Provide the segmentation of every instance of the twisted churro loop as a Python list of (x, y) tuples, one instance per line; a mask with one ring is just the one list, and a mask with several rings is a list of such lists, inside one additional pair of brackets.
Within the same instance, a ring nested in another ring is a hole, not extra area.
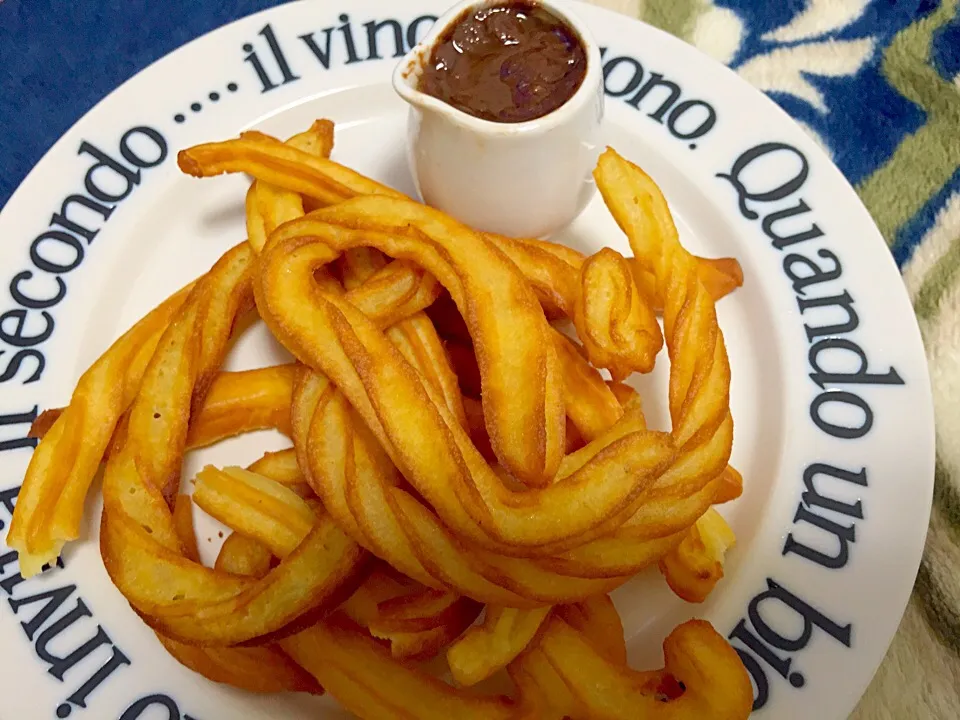
[[(65, 543), (78, 537), (86, 495), (121, 420), (138, 391), (144, 371), (171, 319), (176, 315), (195, 283), (191, 283), (143, 318), (111, 346), (82, 376), (67, 407), (45, 411), (30, 432), (43, 436), (31, 460), (18, 499), (7, 543), (19, 551), (22, 572), (26, 578), (40, 571), (43, 565), (54, 562)], [(290, 385), (285, 383), (287, 370), (279, 368), (238, 373), (219, 373), (203, 403), (197, 410), (187, 440), (187, 448), (197, 448), (234, 434), (264, 427), (282, 426), (289, 408)], [(393, 323), (427, 306), (436, 298), (440, 288), (433, 277), (411, 264), (395, 260), (376, 272), (362, 285), (349, 292), (350, 301), (369, 315), (382, 314), (385, 322)], [(263, 384), (260, 404), (252, 404), (248, 394), (239, 399), (248, 413), (240, 426), (231, 426), (235, 419), (230, 417), (231, 390), (240, 388), (249, 393), (251, 380)]]
[[(155, 629), (176, 640), (229, 644), (255, 640), (259, 642), (296, 620), (302, 621), (348, 593), (351, 581), (360, 570), (366, 554), (325, 515), (319, 516), (307, 537), (264, 578), (242, 578), (202, 567), (184, 558), (166, 501), (179, 483), (180, 460), (187, 441), (191, 414), (203, 418), (203, 402), (221, 363), (237, 314), (251, 305), (254, 256), (249, 244), (229, 251), (199, 282), (161, 339), (140, 384), (125, 433), (110, 456), (105, 475), (101, 546), (106, 566), (118, 588)], [(394, 263), (371, 277), (372, 291), (366, 284), (351, 291), (347, 298), (375, 316), (378, 308), (391, 316), (406, 308), (413, 313), (435, 297), (435, 282), (422, 283), (423, 274)], [(270, 386), (270, 397), (285, 397), (283, 387), (290, 374), (280, 369), (272, 370), (280, 387)], [(144, 571), (168, 581), (151, 587), (137, 581)], [(275, 415), (267, 406), (264, 415), (278, 425)], [(253, 371), (257, 377), (270, 377), (263, 371)], [(388, 277), (386, 283), (377, 280), (382, 273)], [(207, 412), (216, 414), (217, 402)]]
[[(323, 514), (305, 539), (264, 578), (242, 578), (204, 568), (184, 559), (173, 534), (169, 511), (161, 493), (171, 475), (179, 479), (179, 451), (189, 415), (183, 409), (195, 403), (208, 371), (219, 366), (237, 306), (251, 301), (250, 276), (253, 256), (247, 247), (241, 246), (228, 253), (204, 279), (163, 338), (133, 406), (126, 437), (109, 459), (104, 484), (105, 506), (101, 542), (105, 563), (115, 583), (152, 626), (173, 639), (218, 644), (231, 644), (255, 640), (259, 642), (296, 620), (305, 618), (340, 599), (349, 590), (366, 554)], [(137, 462), (146, 443), (155, 448), (168, 448), (150, 466)], [(168, 580), (150, 588), (137, 581), (143, 571)], [(198, 327), (204, 328), (198, 349)], [(353, 292), (363, 299), (362, 287)], [(168, 471), (175, 464), (177, 473)]]
[[(400, 470), (457, 533), (485, 545), (538, 545), (570, 539), (589, 530), (636, 497), (662, 470), (673, 454), (663, 435), (642, 430), (617, 440), (618, 447), (602, 450), (577, 472), (545, 488), (518, 492), (504, 486), (472, 445), (467, 435), (394, 348), (363, 314), (341, 299), (310, 284), (314, 271), (332, 261), (340, 251), (360, 245), (372, 245), (393, 256), (417, 258), (451, 293), (474, 332), (488, 346), (478, 359), (485, 377), (484, 402), (492, 442), (498, 435), (500, 460), (528, 458), (532, 447), (539, 472), (562, 445), (548, 438), (563, 435), (563, 411), (558, 364), (549, 329), (513, 265), (487, 247), (481, 237), (417, 203), (380, 197), (358, 198), (282, 226), (272, 237), (261, 259), (256, 291), (259, 309), (274, 333), (300, 360), (325, 373), (349, 399)], [(523, 356), (526, 367), (544, 368), (537, 383), (515, 370), (514, 354)], [(382, 232), (374, 217), (396, 218), (390, 235)], [(480, 304), (492, 292), (498, 293), (497, 314)], [(430, 452), (419, 446), (428, 437)]]
[(623, 380), (635, 371), (646, 373), (653, 369), (656, 356), (663, 346), (663, 338), (652, 309), (640, 296), (628, 261), (610, 248), (604, 248), (583, 262), (580, 271), (581, 288), (576, 301), (573, 319), (590, 361), (596, 366), (608, 368), (615, 381)]
[(662, 298), (664, 327), (670, 361), (669, 406), (673, 427), (672, 432), (679, 454), (672, 467), (654, 486), (652, 493), (683, 486), (687, 492), (694, 491), (723, 472), (732, 447), (732, 419), (729, 406), (730, 368), (722, 332), (717, 322), (714, 299), (699, 278), (697, 261), (680, 243), (676, 227), (662, 192), (647, 174), (608, 148), (601, 156), (594, 174), (603, 198), (615, 220), (627, 236), (638, 262), (654, 274), (658, 297)]
[[(463, 570), (476, 565), (457, 552), (453, 563), (442, 563), (433, 552), (419, 553), (414, 547), (426, 548), (431, 542), (420, 534), (403, 525), (390, 505), (388, 493), (402, 482), (398, 472), (348, 402), (324, 376), (312, 371), (304, 371), (294, 392), (292, 411), (295, 447), (311, 484), (335, 519), (357, 542), (428, 587), (446, 587), (476, 598), (526, 605), (562, 598), (585, 596), (611, 586), (607, 583), (585, 583), (553, 576), (553, 595), (536, 590), (536, 582), (546, 576), (534, 563), (510, 561), (506, 569), (490, 563), (480, 563), (479, 572)], [(440, 395), (452, 414), (459, 415), (459, 396), (453, 401), (448, 367), (432, 325), (421, 316), (414, 316), (388, 329), (387, 334), (409, 362)], [(615, 398), (593, 369), (588, 367), (564, 337), (555, 332), (556, 346), (577, 357), (568, 359), (577, 395), (596, 426), (607, 416), (607, 427), (623, 414)], [(345, 287), (350, 287), (370, 273), (357, 267), (369, 263), (373, 252), (365, 248), (346, 252)], [(417, 556), (434, 566), (439, 562), (442, 567), (431, 575)], [(416, 333), (418, 352), (410, 351), (410, 333)], [(434, 524), (426, 535), (444, 534), (443, 529)], [(617, 409), (611, 419), (610, 403)]]
[[(199, 177), (211, 177), (226, 172), (246, 172), (257, 179), (248, 196), (248, 233), (257, 252), (262, 248), (265, 236), (283, 221), (300, 216), (303, 206), (297, 192), (323, 207), (368, 194), (406, 199), (401, 193), (324, 157), (312, 157), (300, 135), (283, 143), (259, 132), (245, 132), (238, 138), (194, 146), (178, 153), (178, 164), (184, 172)], [(662, 337), (652, 317), (652, 309), (663, 307), (655, 290), (656, 281), (648, 267), (625, 261), (628, 272), (632, 269), (644, 297), (630, 298), (638, 292), (618, 277), (611, 282), (600, 273), (594, 273), (593, 282), (583, 274), (586, 258), (573, 249), (545, 241), (529, 239), (514, 239), (493, 234), (482, 234), (519, 268), (549, 315), (564, 314), (575, 320), (577, 303), (594, 296), (588, 288), (600, 281), (600, 296), (612, 291), (632, 301), (629, 310), (610, 324), (577, 323), (581, 336), (607, 340), (601, 345), (593, 344), (591, 358), (617, 375), (632, 371), (649, 372), (654, 357), (662, 345)], [(742, 273), (736, 260), (729, 258), (714, 260), (695, 258), (699, 273), (712, 297), (720, 298), (742, 284)], [(323, 145), (329, 129), (320, 120), (311, 128), (313, 145)], [(267, 183), (270, 197), (258, 203), (254, 186)], [(274, 217), (264, 217), (256, 208), (267, 208)], [(620, 303), (606, 303), (618, 311)]]
[[(299, 232), (328, 231), (325, 242), (336, 254), (352, 247), (373, 245), (393, 257), (414, 261), (437, 278), (450, 292), (481, 345), (480, 367), (484, 385), (484, 410), (492, 445), (506, 467), (517, 477), (533, 485), (541, 485), (554, 475), (562, 455), (564, 426), (558, 363), (549, 338), (550, 332), (534, 295), (514, 266), (504, 256), (474, 232), (435, 211), (411, 201), (371, 196), (355, 199), (288, 224), (272, 236), (271, 241)], [(483, 311), (493, 301), (504, 304), (504, 311), (495, 314)], [(386, 212), (393, 220), (390, 225), (382, 225), (375, 216)], [(317, 256), (315, 261), (320, 267), (330, 261)], [(498, 361), (509, 354), (514, 359), (510, 363)], [(264, 258), (278, 256), (268, 248)], [(533, 379), (526, 368), (538, 368)]]
[[(370, 465), (381, 477), (365, 482), (338, 479), (329, 462), (343, 449), (329, 449), (314, 441), (300, 463), (308, 463), (314, 476), (326, 478), (321, 495), (340, 492), (342, 515), (353, 518), (344, 488), (351, 488), (355, 508), (376, 509), (380, 529), (389, 527), (388, 537), (399, 537), (398, 528), (408, 537), (415, 557), (433, 579), (466, 594), (506, 604), (503, 590), (536, 602), (548, 601), (544, 594), (524, 594), (529, 588), (510, 579), (509, 564), (525, 564), (527, 572), (550, 572), (568, 577), (621, 578), (655, 561), (678, 544), (687, 528), (716, 500), (725, 482), (723, 475), (732, 439), (727, 390), (729, 369), (710, 294), (698, 279), (698, 261), (669, 238), (662, 252), (675, 260), (649, 264), (663, 289), (667, 337), (672, 359), (671, 406), (675, 436), (681, 440), (683, 453), (660, 480), (588, 527), (567, 537), (521, 545), (489, 531), (482, 513), (471, 513), (470, 484), (452, 486), (466, 499), (459, 508), (426, 484), (420, 485), (405, 467), (404, 474), (444, 520), (442, 525), (427, 507), (397, 486), (396, 475), (386, 460)], [(395, 206), (403, 201), (368, 198), (355, 200), (291, 223), (274, 234), (266, 254), (258, 287), (266, 319), (283, 312), (282, 304), (270, 305), (269, 276), (281, 267), (290, 272), (298, 252), (300, 276), (330, 261), (334, 253), (366, 241), (400, 257), (411, 248), (403, 239), (370, 235), (385, 228), (371, 226), (363, 217), (402, 217), (404, 226), (390, 231), (400, 236), (417, 213)], [(355, 385), (351, 402), (395, 463), (396, 445), (379, 421), (384, 404), (376, 403), (376, 413), (364, 388), (377, 386), (377, 381), (358, 376), (352, 366), (336, 382), (341, 389)], [(308, 437), (351, 436), (350, 408), (343, 405), (331, 416), (326, 409), (314, 417), (314, 424), (334, 423), (322, 431), (313, 429)], [(311, 358), (307, 331), (294, 323), (273, 330), (308, 363), (321, 367), (324, 361)], [(330, 302), (331, 325), (339, 321), (355, 327), (349, 308), (336, 306), (336, 300), (313, 292), (313, 303)], [(695, 345), (712, 341), (712, 358), (695, 363)], [(451, 281), (453, 299), (464, 305), (464, 298), (455, 294), (463, 286)], [(426, 269), (443, 280), (445, 268), (428, 265)], [(389, 349), (372, 342), (378, 362)], [(360, 535), (365, 532), (364, 522), (347, 519)], [(327, 366), (348, 366), (350, 359), (339, 357)], [(683, 320), (682, 307), (697, 309), (691, 319)], [(533, 554), (537, 560), (509, 557), (514, 554)], [(366, 231), (365, 239), (351, 235), (356, 229)], [(430, 583), (418, 567), (414, 570), (423, 582)], [(444, 428), (456, 434), (454, 423), (446, 422)], [(353, 440), (353, 449), (365, 447), (365, 442)], [(411, 553), (403, 551), (401, 563), (409, 560)], [(477, 525), (488, 532), (478, 535)], [(444, 524), (456, 530), (452, 536)]]
[[(737, 261), (730, 258), (708, 260), (693, 256), (680, 246), (672, 217), (660, 191), (636, 166), (623, 163), (616, 176), (610, 175), (601, 193), (621, 227), (629, 236), (634, 253), (634, 275), (649, 306), (661, 310), (671, 295), (666, 289), (669, 277), (674, 289), (672, 318), (665, 317), (665, 325), (670, 332), (684, 300), (675, 293), (685, 287), (696, 294), (689, 307), (713, 308), (712, 302), (741, 285), (743, 277)], [(247, 172), (260, 179), (267, 178), (288, 189), (301, 191), (323, 203), (334, 203), (368, 193), (397, 197), (397, 192), (330, 160), (301, 165), (298, 173), (276, 172), (274, 168), (295, 161), (299, 156), (269, 136), (246, 133), (238, 139), (201, 145), (181, 152), (178, 161), (185, 172), (204, 177), (226, 172)], [(586, 258), (571, 248), (540, 240), (520, 240), (489, 234), (483, 236), (516, 264), (547, 311), (574, 317), (582, 289), (579, 277)], [(700, 341), (715, 346), (718, 364), (705, 387), (717, 390), (729, 385), (729, 367), (724, 349), (701, 333), (716, 327), (715, 311), (710, 309), (696, 326), (676, 333), (671, 353), (678, 354), (684, 342), (683, 357), (696, 358), (694, 351)], [(687, 431), (677, 426), (679, 394), (693, 368), (690, 364), (671, 381), (671, 408), (675, 437), (687, 442)], [(647, 197), (644, 213), (624, 202), (628, 193), (621, 192), (616, 183), (623, 180), (637, 197)], [(600, 182), (604, 173), (611, 173), (619, 158), (612, 150), (604, 154), (595, 174)], [(592, 327), (582, 322), (577, 328), (584, 336), (612, 333), (613, 327)], [(725, 403), (725, 399), (695, 390), (690, 394), (706, 404)], [(682, 267), (671, 270), (662, 251), (665, 247), (672, 257), (683, 255)], [(599, 361), (612, 360), (616, 369), (625, 361), (618, 352), (611, 356), (600, 355)], [(700, 432), (711, 433), (727, 420), (713, 416), (716, 426), (700, 425)], [(687, 422), (697, 424), (698, 408), (688, 408), (684, 413)], [(312, 193), (300, 175), (308, 175), (321, 189)], [(701, 371), (714, 362), (714, 357), (701, 358)], [(647, 319), (632, 331), (652, 330)], [(642, 371), (644, 361), (626, 365)], [(703, 474), (710, 475), (714, 470), (712, 461)], [(616, 284), (610, 289), (623, 292), (624, 286)], [(700, 514), (710, 504), (699, 504)], [(664, 245), (663, 232), (671, 241)], [(331, 194), (328, 189), (335, 186), (337, 191)], [(640, 174), (629, 177), (635, 169)]]
[(20, 572), (26, 579), (38, 573), (44, 565), (55, 561), (65, 543), (78, 537), (86, 495), (121, 417), (135, 397), (145, 368), (170, 320), (180, 309), (193, 287), (193, 282), (167, 299), (121, 336), (80, 378), (67, 408), (59, 414), (34, 452), (19, 493), (16, 508), (6, 542), (19, 553)]
[[(136, 395), (144, 372), (167, 326), (183, 304), (195, 283), (190, 283), (141, 319), (108, 349), (81, 377), (66, 409), (43, 419), (56, 418), (49, 427), (42, 427), (44, 440), (37, 446), (22, 485), (6, 542), (19, 553), (20, 572), (29, 578), (58, 557), (65, 543), (78, 537), (85, 497), (121, 419)], [(264, 202), (247, 209), (252, 232), (250, 242), (256, 251), (279, 223), (302, 215), (302, 201), (296, 194), (275, 186), (263, 184), (258, 189), (279, 202)], [(290, 140), (300, 153), (328, 156), (334, 140), (332, 122), (322, 120)], [(402, 273), (390, 279), (424, 288), (428, 294), (432, 281), (421, 282), (402, 277)], [(204, 429), (210, 430), (209, 423), (200, 423)], [(389, 293), (389, 289), (381, 287), (380, 293)], [(398, 290), (395, 282), (390, 289)]]
[[(109, 459), (104, 476), (101, 549), (108, 572), (117, 587), (154, 628), (175, 639), (231, 644), (262, 637), (333, 600), (360, 568), (365, 553), (326, 518), (320, 518), (302, 544), (263, 579), (243, 578), (208, 569), (187, 560), (183, 555), (167, 500), (179, 483), (180, 462), (187, 435), (191, 407), (200, 402), (222, 360), (236, 315), (251, 304), (252, 252), (245, 243), (228, 252), (196, 286), (177, 317), (164, 334), (145, 373), (124, 435)], [(161, 581), (149, 585), (138, 581), (144, 572)]]
[[(401, 478), (357, 414), (324, 377), (313, 372), (294, 393), (295, 413), (313, 417), (306, 437), (302, 436), (295, 420), (295, 442), (312, 485), (336, 519), (359, 542), (398, 569), (429, 587), (444, 587), (478, 600), (516, 607), (530, 607), (593, 595), (622, 583), (625, 577), (597, 576), (599, 582), (579, 577), (577, 572), (553, 573), (538, 560), (506, 557), (466, 546), (448, 532), (433, 514), (400, 488)], [(647, 563), (655, 562), (663, 552), (652, 554)], [(312, 383), (322, 384), (324, 390), (318, 393)]]
[[(181, 642), (157, 633), (157, 637), (166, 650), (182, 664), (216, 682), (221, 682), (254, 692), (266, 693), (270, 692), (299, 691), (322, 694), (322, 690), (313, 677), (290, 659), (277, 645), (266, 645), (247, 647), (202, 647)], [(199, 554), (192, 519), (192, 502), (190, 496), (178, 495), (174, 511), (174, 519), (181, 542), (187, 557), (197, 562)], [(235, 562), (231, 570), (239, 574), (253, 574), (250, 567)], [(230, 537), (243, 541), (244, 536), (236, 534)], [(237, 547), (236, 540), (228, 545), (225, 547)], [(265, 576), (269, 566), (260, 574)]]

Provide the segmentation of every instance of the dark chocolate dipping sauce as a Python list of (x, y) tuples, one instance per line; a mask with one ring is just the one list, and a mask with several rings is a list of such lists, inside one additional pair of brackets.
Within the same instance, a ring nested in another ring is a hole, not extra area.
[(468, 114), (493, 122), (516, 123), (540, 118), (558, 108), (573, 96), (581, 84), (586, 73), (587, 61), (583, 46), (576, 34), (563, 20), (532, 2), (513, 2), (473, 11), (465, 15), (439, 38), (419, 80), (418, 89)]

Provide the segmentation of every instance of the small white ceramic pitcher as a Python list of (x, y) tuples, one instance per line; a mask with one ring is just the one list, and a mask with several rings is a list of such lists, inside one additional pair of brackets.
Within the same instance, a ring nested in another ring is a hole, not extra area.
[(571, 98), (555, 110), (537, 119), (518, 123), (500, 123), (477, 118), (416, 89), (425, 64), (429, 62), (434, 44), (458, 21), (482, 8), (504, 4), (502, 0), (467, 0), (450, 9), (435, 24), (427, 36), (400, 61), (393, 75), (393, 84), (399, 95), (411, 105), (408, 130), (408, 148), (411, 170), (422, 200), (479, 230), (520, 237), (544, 237), (566, 226), (583, 210), (594, 190), (591, 175), (598, 153), (597, 138), (603, 114), (603, 82), (599, 49), (585, 26), (560, 1), (539, 0), (535, 3), (569, 24), (585, 49), (587, 65), (583, 82)]

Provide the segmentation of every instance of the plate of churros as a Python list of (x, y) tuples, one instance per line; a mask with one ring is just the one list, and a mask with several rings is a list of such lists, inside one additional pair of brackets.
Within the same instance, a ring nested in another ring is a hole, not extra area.
[(558, 0), (413, 0), (286, 4), (222, 27), (153, 64), (105, 98), (60, 139), (24, 181), (0, 218), (0, 506), (0, 717), (147, 720), (396, 718), (733, 720), (847, 717), (868, 684), (897, 628), (920, 562), (933, 490), (933, 419), (926, 360), (910, 303), (881, 236), (853, 190), (817, 144), (768, 99), (725, 68), (663, 32), (595, 7)]

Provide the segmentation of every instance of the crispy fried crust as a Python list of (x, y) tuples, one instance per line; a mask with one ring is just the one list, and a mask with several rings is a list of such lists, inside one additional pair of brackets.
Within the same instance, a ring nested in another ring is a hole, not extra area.
[[(608, 249), (588, 257), (549, 242), (481, 234), (330, 159), (334, 125), (322, 120), (285, 143), (257, 132), (180, 152), (180, 167), (197, 177), (244, 171), (255, 177), (246, 198), (247, 241), (228, 251), (209, 272), (140, 321), (85, 374), (66, 409), (44, 412), (30, 432), (41, 437), (10, 531), (28, 575), (76, 535), (84, 495), (99, 465), (105, 461), (101, 551), (110, 577), (175, 658), (208, 678), (255, 692), (328, 690), (360, 717), (605, 718), (746, 718), (753, 700), (749, 679), (735, 651), (706, 623), (691, 620), (664, 641), (665, 669), (640, 673), (627, 668), (622, 626), (607, 592), (654, 563), (679, 597), (700, 603), (720, 580), (733, 533), (712, 506), (739, 496), (743, 478), (728, 465), (733, 429), (729, 406), (730, 369), (713, 302), (744, 282), (736, 260), (695, 258), (681, 246), (666, 201), (650, 177), (609, 149), (594, 171), (598, 189), (635, 253), (630, 259)], [(293, 449), (266, 454), (249, 468), (203, 468), (191, 498), (178, 492), (183, 452), (238, 434), (271, 427), (293, 437)], [(253, 307), (298, 363), (236, 373), (219, 370), (239, 318)], [(670, 356), (670, 433), (648, 430), (638, 395), (621, 381), (634, 372), (650, 372), (664, 343)], [(462, 685), (475, 685), (505, 667), (517, 687), (516, 699), (480, 696), (441, 682), (409, 664), (444, 650), (453, 676)], [(213, 569), (199, 565), (192, 505), (232, 528)], [(581, 344), (564, 336), (550, 322), (571, 319)], [(424, 312), (445, 291), (450, 301)], [(470, 627), (486, 604), (484, 622)]]

